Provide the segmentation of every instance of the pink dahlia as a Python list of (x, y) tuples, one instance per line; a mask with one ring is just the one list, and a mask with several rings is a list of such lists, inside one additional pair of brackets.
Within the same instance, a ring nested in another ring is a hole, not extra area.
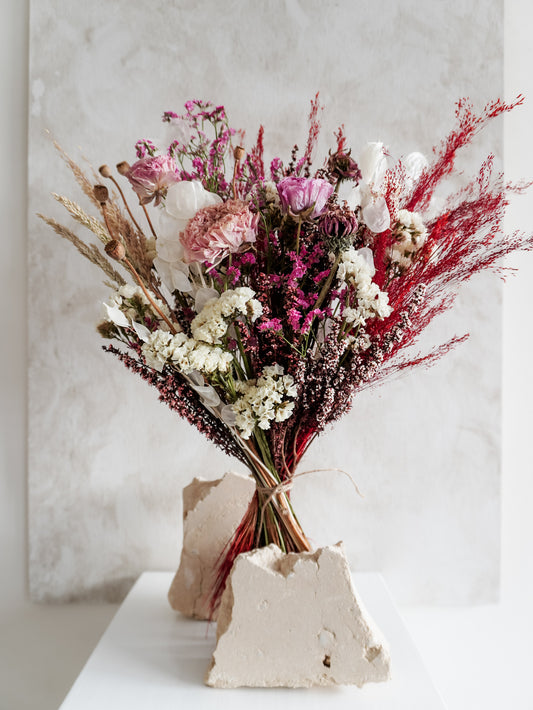
[(185, 263), (200, 262), (218, 263), (229, 254), (242, 251), (246, 244), (255, 242), (257, 230), (258, 215), (252, 213), (245, 202), (235, 199), (231, 199), (223, 203), (205, 207), (199, 210), (189, 222), (179, 238), (184, 248), (183, 260)]
[(300, 177), (285, 177), (277, 185), (282, 208), (284, 212), (289, 212), (295, 216), (306, 212), (305, 217), (316, 218), (324, 211), (326, 204), (334, 189), (332, 184), (327, 181), (322, 179), (315, 179)]
[(142, 158), (132, 165), (126, 175), (138, 197), (141, 204), (147, 204), (155, 198), (155, 205), (160, 204), (161, 198), (165, 196), (169, 186), (179, 179), (176, 172), (177, 167), (172, 157), (165, 155), (160, 156)]

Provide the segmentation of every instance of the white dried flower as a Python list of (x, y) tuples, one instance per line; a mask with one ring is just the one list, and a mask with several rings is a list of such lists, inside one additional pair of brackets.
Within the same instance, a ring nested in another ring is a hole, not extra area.
[(372, 281), (375, 271), (373, 263), (368, 257), (367, 249), (362, 249), (358, 251), (352, 247), (342, 253), (337, 273), (337, 278), (340, 282), (349, 284), (353, 288), (355, 305), (344, 309), (343, 316), (346, 322), (356, 327), (363, 326), (368, 319), (378, 317), (382, 319), (389, 316), (393, 312), (388, 300), (388, 294), (380, 290), (378, 286)]
[(142, 352), (148, 366), (161, 372), (166, 364), (171, 363), (179, 370), (187, 375), (197, 371), (207, 375), (217, 372), (227, 373), (234, 357), (230, 353), (219, 348), (208, 344), (199, 342), (192, 338), (187, 337), (184, 333), (178, 333), (174, 335), (162, 330), (157, 330), (151, 333), (142, 347)]
[[(152, 318), (157, 321), (161, 321), (158, 313), (154, 311), (152, 305), (142, 289), (138, 286), (128, 284), (121, 286), (115, 291), (111, 295), (108, 303), (103, 303), (107, 318), (122, 327), (133, 327), (132, 322), (143, 322), (143, 315), (142, 311), (148, 310)], [(153, 295), (151, 296), (161, 312), (170, 318), (170, 312), (167, 305), (160, 299)], [(168, 325), (164, 321), (159, 325), (163, 330), (168, 329)], [(132, 299), (135, 299), (135, 303), (131, 303)], [(136, 305), (140, 303), (141, 309)]]
[(220, 297), (211, 299), (207, 301), (201, 311), (193, 320), (191, 324), (191, 331), (195, 339), (201, 341), (212, 344), (221, 344), (230, 323), (240, 315), (247, 317), (253, 322), (262, 314), (262, 304), (254, 298), (255, 292), (247, 287), (240, 287), (236, 289), (223, 292)]
[(396, 265), (399, 270), (403, 271), (407, 269), (412, 263), (420, 249), (424, 246), (427, 235), (427, 231), (425, 226), (419, 213), (405, 210), (400, 210), (398, 214), (398, 221), (395, 226), (394, 231), (394, 243), (392, 248), (390, 257), (392, 263)]
[(284, 421), (289, 418), (294, 410), (295, 402), (288, 399), (297, 397), (297, 389), (292, 376), (284, 374), (284, 368), (277, 364), (263, 367), (262, 375), (255, 380), (250, 380), (236, 383), (236, 390), (241, 395), (232, 406), (232, 410), (235, 415), (235, 423), (243, 438), (248, 439), (252, 434), (256, 426), (264, 430), (269, 430), (272, 421)]

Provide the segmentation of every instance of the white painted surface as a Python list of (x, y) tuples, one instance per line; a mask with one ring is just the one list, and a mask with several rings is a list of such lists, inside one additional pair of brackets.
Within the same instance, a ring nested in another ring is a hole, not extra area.
[(417, 652), (380, 576), (374, 573), (355, 575), (354, 582), (359, 594), (389, 641), (394, 662), (392, 680), (386, 683), (370, 684), (361, 689), (351, 686), (331, 688), (313, 688), (302, 691), (291, 689), (214, 689), (203, 686), (203, 678), (215, 645), (215, 627), (177, 615), (165, 604), (164, 596), (172, 577), (170, 573), (146, 573), (141, 576), (113, 620), (63, 704), (60, 710), (142, 710), (151, 707), (161, 710), (173, 710), (177, 707), (245, 709), (252, 706), (258, 710), (271, 708), (273, 702), (289, 710), (316, 708), (374, 710), (444, 710), (444, 706), (433, 686)]
[[(33, 599), (120, 599), (140, 570), (176, 567), (180, 540), (181, 488), (196, 474), (217, 478), (232, 464), (201, 436), (157, 401), (156, 393), (102, 351), (93, 327), (107, 293), (96, 270), (33, 216), (38, 211), (68, 219), (47, 193), (79, 194), (42, 130), (49, 129), (70, 153), (85, 153), (96, 165), (133, 159), (133, 142), (160, 131), (159, 114), (169, 108), (179, 111), (186, 99), (200, 95), (225, 104), (233, 124), (247, 128), (250, 144), (260, 123), (264, 123), (267, 156), (288, 155), (293, 143), (305, 141), (309, 100), (318, 89), (326, 107), (318, 155), (326, 156), (334, 130), (342, 121), (355, 154), (368, 139), (383, 139), (394, 157), (418, 149), (428, 153), (454, 124), (454, 101), (467, 94), (478, 107), (502, 91), (502, 29), (500, 0), (466, 3), (462, 0), (420, 1), (354, 3), (350, 0), (274, 0), (246, 5), (228, 0), (221, 13), (219, 0), (167, 2), (36, 0), (32, 5), (30, 95), (30, 449), (30, 582)], [(357, 498), (346, 476), (327, 472), (299, 478), (293, 490), (295, 508), (306, 532), (316, 546), (345, 541), (348, 558), (354, 569), (383, 570), (398, 601), (488, 601), (497, 597), (499, 572), (500, 450), (500, 282), (483, 275), (461, 292), (455, 311), (436, 324), (424, 341), (426, 347), (469, 331), (472, 339), (430, 371), (417, 371), (377, 391), (358, 395), (352, 412), (315, 443), (299, 469), (340, 468), (351, 472), (365, 497)], [(461, 165), (474, 173), (489, 150), (501, 150), (501, 121), (482, 134)]]

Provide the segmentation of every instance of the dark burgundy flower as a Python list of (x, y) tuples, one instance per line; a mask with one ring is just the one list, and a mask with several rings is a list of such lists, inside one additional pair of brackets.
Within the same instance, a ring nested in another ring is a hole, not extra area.
[(350, 151), (347, 153), (339, 151), (333, 154), (330, 153), (327, 166), (330, 173), (339, 180), (353, 180), (357, 185), (361, 178), (361, 172), (357, 163), (351, 158)]

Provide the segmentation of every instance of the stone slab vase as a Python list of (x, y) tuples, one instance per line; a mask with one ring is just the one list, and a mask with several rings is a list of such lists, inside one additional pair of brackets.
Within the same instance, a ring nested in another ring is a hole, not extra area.
[(219, 688), (252, 687), (302, 687), (347, 684), (363, 685), (368, 682), (386, 681), (390, 675), (390, 658), (386, 642), (367, 612), (353, 587), (352, 579), (342, 543), (308, 552), (285, 554), (274, 544), (237, 556), (227, 581), (216, 617), (211, 614), (210, 597), (222, 553), (245, 514), (256, 491), (253, 478), (227, 472), (221, 479), (210, 481), (197, 478), (183, 490), (183, 545), (179, 567), (168, 593), (171, 607), (187, 616), (198, 619), (217, 618), (217, 644), (205, 680), (207, 685)]
[(207, 685), (220, 688), (251, 687), (303, 687), (354, 684), (360, 687), (368, 682), (387, 681), (390, 676), (390, 657), (386, 642), (365, 609), (354, 589), (342, 543), (310, 552), (285, 554), (277, 546), (272, 545), (239, 555), (234, 564), (221, 600), (217, 626), (217, 645), (205, 680)]
[(212, 481), (196, 478), (183, 489), (183, 542), (180, 563), (168, 593), (169, 602), (172, 608), (189, 617), (200, 619), (216, 619), (216, 612), (211, 615), (210, 598), (216, 576), (216, 566), (226, 545), (231, 538), (246, 512), (254, 494), (256, 486), (254, 480), (250, 477), (228, 472), (222, 478)]

